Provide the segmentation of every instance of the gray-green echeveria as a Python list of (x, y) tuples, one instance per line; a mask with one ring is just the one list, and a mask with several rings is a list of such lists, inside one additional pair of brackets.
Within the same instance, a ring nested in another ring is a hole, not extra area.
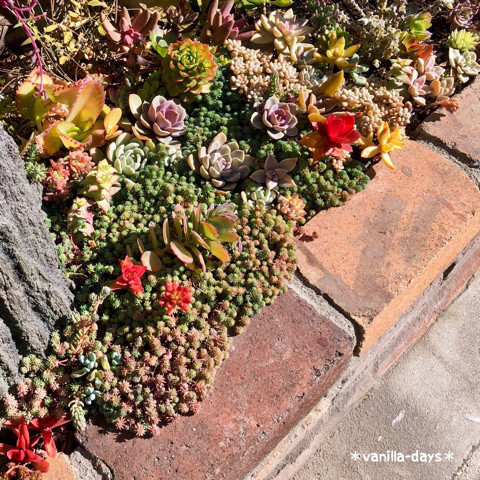
[(282, 188), (295, 188), (296, 186), (294, 181), (288, 173), (294, 169), (298, 160), (297, 158), (288, 158), (278, 162), (273, 154), (269, 154), (265, 162), (264, 168), (256, 171), (249, 177), (257, 183), (265, 184), (270, 191), (278, 186)]
[(222, 132), (214, 137), (208, 148), (202, 147), (198, 151), (197, 156), (190, 155), (187, 160), (190, 167), (193, 171), (212, 183), (217, 188), (227, 191), (231, 191), (236, 187), (237, 183), (247, 177), (254, 162), (254, 158), (240, 149), (237, 142), (227, 142), (227, 136)]
[(155, 145), (151, 140), (143, 141), (125, 132), (120, 135), (107, 146), (106, 152), (107, 158), (114, 167), (117, 173), (129, 176), (144, 168), (148, 160), (148, 154), (155, 149)]

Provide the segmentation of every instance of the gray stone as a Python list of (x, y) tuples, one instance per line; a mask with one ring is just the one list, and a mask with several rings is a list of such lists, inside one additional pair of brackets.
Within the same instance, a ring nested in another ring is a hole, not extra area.
[(100, 460), (92, 456), (91, 454), (81, 447), (79, 447), (68, 457), (66, 457), (73, 469), (78, 479), (85, 480), (112, 480), (113, 476), (108, 467)]
[(25, 175), (21, 159), (15, 143), (0, 125), (0, 394), (5, 394), (6, 384), (10, 384), (17, 378), (20, 356), (30, 353), (43, 353), (55, 324), (65, 317), (69, 312), (73, 297), (69, 289), (69, 283), (60, 270), (55, 245), (45, 225), (46, 214), (41, 210), (41, 191), (29, 183)]

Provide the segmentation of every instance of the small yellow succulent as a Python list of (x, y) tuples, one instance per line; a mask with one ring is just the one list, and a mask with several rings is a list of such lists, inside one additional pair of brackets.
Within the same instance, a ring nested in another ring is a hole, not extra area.
[(328, 42), (328, 46), (326, 50), (323, 54), (317, 53), (314, 54), (314, 58), (321, 64), (328, 64), (332, 70), (336, 66), (341, 70), (347, 70), (355, 67), (355, 64), (349, 62), (349, 59), (357, 52), (360, 47), (360, 44), (355, 45), (345, 48), (346, 40), (343, 36), (339, 38), (334, 30), (330, 35)]
[(391, 132), (389, 125), (384, 121), (377, 131), (378, 146), (373, 141), (373, 131), (366, 137), (361, 137), (358, 142), (363, 148), (361, 155), (362, 158), (372, 158), (380, 154), (382, 161), (386, 164), (388, 168), (393, 169), (395, 168), (391, 160), (389, 153), (392, 151), (401, 149), (405, 144), (403, 141), (403, 135), (401, 130), (397, 129)]

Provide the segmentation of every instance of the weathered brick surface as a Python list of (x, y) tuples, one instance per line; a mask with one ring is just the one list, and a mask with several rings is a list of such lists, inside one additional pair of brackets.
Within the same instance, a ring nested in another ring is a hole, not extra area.
[(41, 475), (41, 480), (84, 480), (77, 478), (70, 464), (66, 460), (64, 454), (59, 454), (56, 458), (48, 459), (50, 466), (49, 471), (46, 473)]
[(148, 439), (122, 439), (112, 432), (107, 432), (92, 424), (80, 440), (89, 452), (103, 460), (112, 470), (116, 480), (240, 480), (259, 463), (285, 435), (320, 399), (345, 369), (351, 357), (355, 341), (337, 325), (320, 315), (308, 304), (290, 290), (254, 319), (244, 334), (235, 339), (233, 352), (218, 373), (211, 397), (202, 403), (198, 412), (193, 417), (181, 417), (162, 429), (159, 437)]
[(438, 110), (429, 116), (419, 127), (417, 131), (421, 139), (433, 141), (434, 143), (446, 148), (456, 157), (469, 163), (478, 165), (480, 162), (480, 135), (479, 130), (480, 120), (480, 79), (476, 79), (471, 85), (467, 87), (458, 95), (455, 98), (459, 100), (460, 108), (456, 113), (449, 113), (443, 109)]
[(480, 193), (464, 173), (452, 163), (416, 142), (409, 142), (407, 146), (394, 156), (396, 171), (392, 172), (379, 163), (374, 170), (375, 177), (364, 192), (357, 195), (343, 207), (322, 212), (306, 225), (307, 235), (317, 231), (319, 238), (312, 242), (299, 241), (299, 270), (304, 277), (358, 323), (363, 331), (361, 352), (365, 352), (400, 316), (438, 275), (444, 271), (480, 230)]

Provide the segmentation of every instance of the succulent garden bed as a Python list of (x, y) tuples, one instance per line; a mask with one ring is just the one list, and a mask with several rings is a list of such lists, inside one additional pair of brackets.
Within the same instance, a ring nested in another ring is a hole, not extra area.
[[(480, 9), (474, 2), (437, 0), (429, 3), (402, 0), (380, 1), (273, 1), (181, 2), (131, 10), (97, 0), (22, 3), (18, 0), (0, 0), (6, 19), (18, 27), (7, 31), (2, 61), (0, 116), (5, 128), (18, 143), (29, 180), (43, 188), (43, 206), (65, 276), (74, 282), (74, 313), (52, 335), (46, 356), (26, 355), (21, 366), (22, 379), (2, 401), (2, 425), (8, 438), (0, 444), (1, 478), (35, 478), (49, 468), (45, 458), (56, 455), (55, 439), (68, 439), (68, 428), (84, 429), (88, 414), (102, 415), (116, 430), (139, 436), (158, 434), (160, 428), (180, 415), (191, 415), (211, 389), (216, 371), (226, 357), (233, 337), (243, 332), (252, 317), (284, 291), (295, 270), (295, 236), (304, 236), (302, 226), (320, 210), (341, 205), (352, 195), (368, 187), (367, 167), (377, 160), (394, 169), (389, 153), (402, 147), (410, 128), (436, 107), (456, 111), (459, 103), (451, 96), (480, 72), (476, 53), (479, 43)], [(26, 41), (12, 50), (9, 35)]]

